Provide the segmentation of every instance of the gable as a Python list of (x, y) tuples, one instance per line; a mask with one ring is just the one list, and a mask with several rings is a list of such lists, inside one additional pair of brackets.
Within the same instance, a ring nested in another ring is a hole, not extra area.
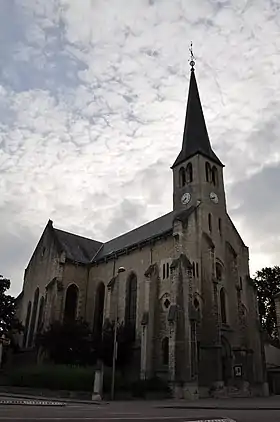
[(66, 258), (72, 261), (83, 263), (89, 263), (96, 254), (103, 244), (101, 242), (97, 241), (77, 235), (61, 230), (54, 228), (54, 233), (56, 238), (62, 249), (66, 254)]

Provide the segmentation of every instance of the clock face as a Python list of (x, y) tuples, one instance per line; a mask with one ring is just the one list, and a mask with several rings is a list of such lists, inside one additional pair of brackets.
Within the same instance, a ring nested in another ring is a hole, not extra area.
[(183, 194), (181, 198), (181, 202), (183, 205), (187, 205), (190, 202), (191, 198), (191, 194), (188, 192), (187, 192)]
[(218, 197), (216, 193), (215, 192), (211, 192), (209, 196), (210, 196), (210, 200), (216, 204), (218, 203)]

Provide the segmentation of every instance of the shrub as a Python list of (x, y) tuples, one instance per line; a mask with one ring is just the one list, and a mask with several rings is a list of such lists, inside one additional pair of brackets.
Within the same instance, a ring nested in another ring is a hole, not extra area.
[(94, 380), (94, 367), (80, 367), (61, 365), (37, 365), (33, 366), (27, 366), (9, 371), (6, 381), (8, 385), (41, 389), (78, 391), (92, 391)]
[(162, 393), (166, 395), (170, 395), (170, 389), (167, 381), (162, 379), (158, 377), (154, 377), (146, 380), (138, 380), (132, 383), (131, 388), (132, 394), (136, 397), (144, 397), (148, 393)]

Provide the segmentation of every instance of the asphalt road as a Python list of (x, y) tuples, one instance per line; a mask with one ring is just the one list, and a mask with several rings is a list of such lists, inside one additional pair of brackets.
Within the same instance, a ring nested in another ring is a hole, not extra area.
[(170, 409), (154, 408), (148, 405), (130, 405), (116, 406), (112, 404), (98, 406), (92, 405), (78, 405), (70, 404), (62, 407), (54, 406), (46, 407), (38, 406), (0, 405), (0, 422), (11, 421), (19, 422), (38, 421), (49, 422), (62, 421), (77, 422), (81, 421), (104, 422), (115, 422), (119, 421), (132, 422), (139, 422), (143, 421), (154, 422), (160, 421), (169, 422), (199, 421), (220, 419), (224, 419), (228, 422), (232, 420), (238, 422), (264, 422), (262, 421), (276, 422), (280, 422), (280, 410), (224, 410), (190, 409), (179, 409), (181, 408)]

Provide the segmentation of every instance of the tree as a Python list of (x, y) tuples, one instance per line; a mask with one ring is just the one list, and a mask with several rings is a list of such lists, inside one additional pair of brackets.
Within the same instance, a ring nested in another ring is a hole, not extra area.
[(6, 293), (9, 289), (11, 284), (10, 280), (0, 275), (0, 333), (8, 334), (12, 332), (19, 331), (23, 328), (19, 321), (16, 317), (16, 299), (10, 295)]
[[(133, 356), (133, 337), (132, 328), (122, 322), (117, 329), (117, 352), (116, 367), (122, 369), (128, 364), (129, 364)], [(107, 320), (104, 325), (103, 330), (102, 338), (100, 342), (93, 342), (100, 345), (97, 349), (97, 355), (99, 359), (103, 361), (104, 365), (110, 367), (112, 366), (113, 357), (114, 337), (114, 322), (109, 321)]]
[(82, 366), (94, 364), (96, 360), (96, 355), (92, 341), (92, 335), (88, 323), (82, 320), (77, 320), (73, 321), (67, 321), (63, 323), (56, 321), (45, 331), (37, 336), (36, 343), (37, 348), (41, 348), (46, 351), (50, 360), (57, 364), (63, 364), (80, 365)]
[(278, 336), (276, 325), (276, 312), (275, 308), (274, 297), (280, 290), (280, 267), (276, 266), (272, 267), (268, 267), (264, 268), (256, 273), (254, 280), (257, 290), (257, 296), (259, 311), (261, 325), (271, 338), (274, 339)]

